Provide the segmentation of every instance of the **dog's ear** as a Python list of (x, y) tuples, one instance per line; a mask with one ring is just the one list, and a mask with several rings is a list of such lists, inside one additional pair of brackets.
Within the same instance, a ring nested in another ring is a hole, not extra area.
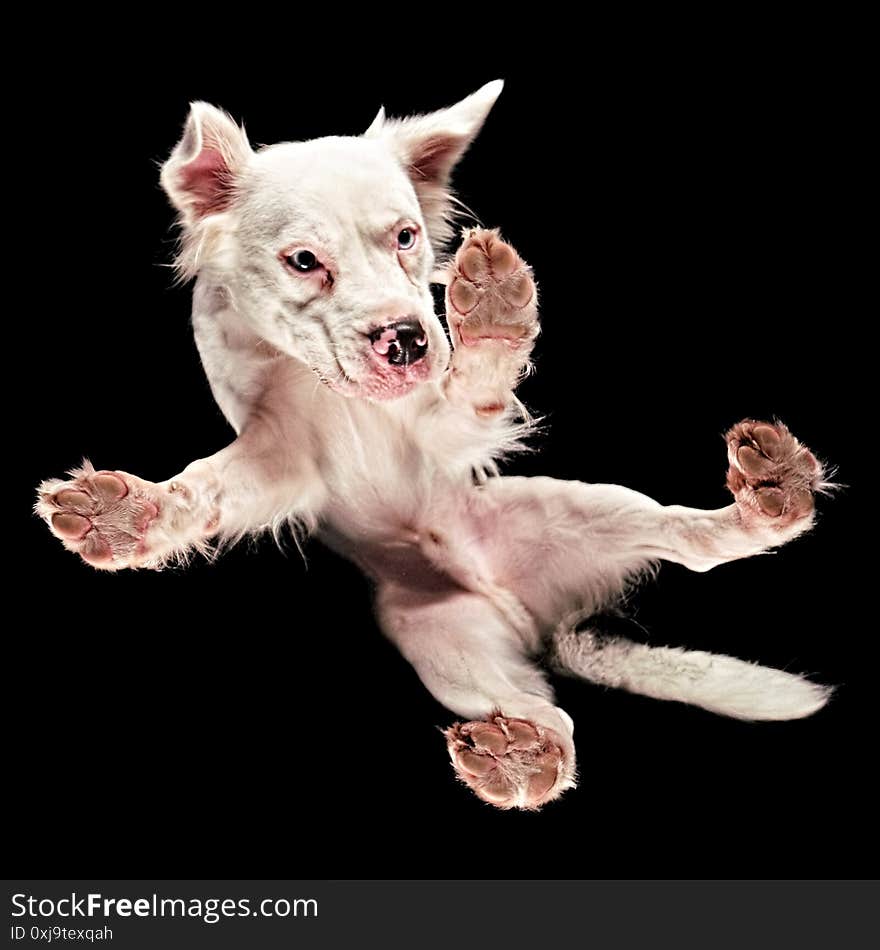
[(172, 203), (180, 213), (183, 226), (192, 227), (206, 216), (224, 211), (230, 204), (239, 172), (253, 153), (243, 129), (236, 125), (228, 114), (204, 102), (192, 102), (185, 126), (183, 136), (162, 168), (161, 183)]
[(452, 171), (480, 130), (503, 87), (503, 81), (497, 80), (485, 85), (476, 92), (453, 106), (430, 114), (387, 120), (383, 108), (366, 132), (365, 137), (384, 140), (403, 164), (411, 179), (417, 193), (432, 241), (440, 247), (451, 237), (450, 221), (452, 198), (449, 186)]
[(371, 124), (365, 132), (364, 137), (369, 138), (378, 137), (386, 122), (386, 115), (384, 106), (382, 106)]

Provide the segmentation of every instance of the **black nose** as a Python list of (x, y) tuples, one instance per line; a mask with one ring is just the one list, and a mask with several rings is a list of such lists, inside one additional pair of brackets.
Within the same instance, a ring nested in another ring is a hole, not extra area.
[(425, 356), (428, 348), (426, 335), (420, 323), (416, 321), (404, 321), (377, 329), (370, 333), (370, 338), (376, 351), (385, 356), (390, 364), (398, 366), (406, 366), (417, 362)]

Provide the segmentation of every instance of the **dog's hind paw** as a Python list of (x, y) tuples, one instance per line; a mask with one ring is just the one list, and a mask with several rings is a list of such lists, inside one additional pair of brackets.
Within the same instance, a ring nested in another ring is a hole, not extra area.
[(536, 810), (575, 785), (573, 769), (567, 761), (560, 741), (553, 731), (528, 720), (494, 715), (489, 720), (455, 724), (444, 732), (450, 756), (457, 774), (482, 800), (502, 809)]
[(472, 229), (467, 232), (450, 268), (447, 290), (447, 318), (455, 344), (471, 345), (483, 340), (499, 340), (516, 347), (532, 343), (539, 331), (536, 287), (530, 269), (513, 248), (502, 240), (497, 230)]
[(730, 466), (727, 477), (727, 485), (735, 497), (744, 517), (784, 527), (810, 517), (814, 508), (813, 492), (829, 487), (825, 479), (823, 466), (810, 451), (797, 440), (783, 424), (744, 420), (733, 427), (726, 436)]
[(54, 535), (60, 539), (66, 548), (78, 554), (93, 567), (112, 570), (127, 567), (149, 565), (153, 559), (156, 545), (150, 541), (159, 526), (160, 512), (163, 502), (161, 489), (156, 485), (118, 471), (97, 471), (86, 462), (82, 468), (70, 473), (72, 477), (68, 482), (57, 479), (48, 480), (40, 486), (35, 510), (46, 522)]

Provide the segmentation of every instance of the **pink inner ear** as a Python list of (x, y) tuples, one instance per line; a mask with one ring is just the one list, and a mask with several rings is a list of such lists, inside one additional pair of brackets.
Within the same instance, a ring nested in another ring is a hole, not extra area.
[(444, 179), (450, 170), (462, 149), (463, 139), (450, 135), (436, 135), (419, 142), (416, 148), (410, 156), (410, 164), (419, 174), (422, 178), (432, 180)]
[(181, 168), (179, 174), (179, 186), (192, 197), (194, 210), (199, 217), (223, 211), (229, 206), (232, 197), (231, 176), (227, 163), (219, 150), (205, 146), (196, 157)]

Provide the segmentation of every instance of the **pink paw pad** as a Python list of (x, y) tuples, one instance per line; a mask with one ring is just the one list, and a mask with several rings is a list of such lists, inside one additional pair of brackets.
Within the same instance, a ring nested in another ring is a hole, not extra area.
[(769, 519), (781, 527), (811, 515), (814, 507), (813, 495), (823, 484), (823, 468), (812, 453), (797, 440), (783, 424), (745, 420), (732, 428), (726, 436), (730, 466), (727, 477), (727, 484), (745, 515)]
[(159, 506), (146, 496), (152, 485), (121, 473), (104, 471), (97, 472), (87, 464), (67, 482), (45, 482), (39, 491), (36, 509), (67, 548), (77, 553), (92, 566), (109, 569), (131, 566), (147, 552), (146, 533), (159, 514)]
[(536, 291), (530, 269), (521, 259), (513, 247), (503, 241), (497, 231), (474, 229), (469, 231), (451, 266), (450, 277), (447, 289), (447, 315), (457, 340), (469, 345), (484, 339), (504, 341), (511, 345), (531, 342), (537, 335), (539, 327), (535, 303)]
[(552, 731), (527, 720), (494, 715), (490, 720), (455, 724), (445, 732), (449, 753), (458, 777), (484, 801), (503, 809), (517, 808), (535, 810), (557, 797), (573, 784), (567, 770), (565, 757), (558, 739)]

